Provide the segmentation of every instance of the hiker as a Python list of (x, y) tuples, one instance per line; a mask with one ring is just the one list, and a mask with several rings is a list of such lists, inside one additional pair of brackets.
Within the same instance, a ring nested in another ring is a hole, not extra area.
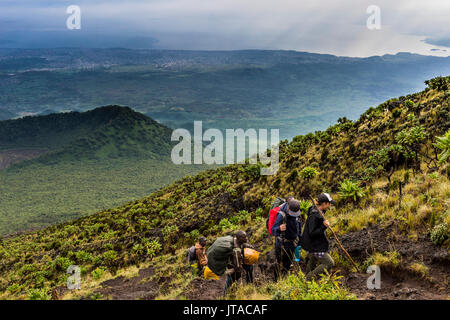
[[(224, 292), (231, 286), (233, 282), (240, 279), (244, 271), (245, 273), (247, 283), (253, 282), (253, 264), (244, 264), (244, 249), (255, 249), (251, 245), (247, 243), (248, 239), (246, 233), (243, 231), (237, 231), (235, 236), (226, 236), (218, 238), (207, 250), (207, 254), (208, 268), (218, 277), (219, 277), (226, 273), (227, 277)], [(250, 263), (256, 263), (255, 259)]]
[(275, 246), (275, 254), (279, 266), (275, 275), (276, 280), (281, 274), (286, 274), (294, 260), (294, 252), (301, 238), (301, 233), (302, 227), (300, 217), (300, 203), (294, 199), (290, 199), (290, 201), (282, 205), (275, 221), (271, 229), (271, 233), (276, 237)]
[[(306, 280), (309, 281), (314, 277), (320, 274), (326, 269), (328, 270), (334, 266), (334, 261), (328, 252), (329, 250), (329, 243), (326, 234), (326, 230), (330, 225), (328, 220), (324, 220), (314, 205), (309, 207), (307, 213), (307, 218), (302, 237), (302, 248), (308, 252), (307, 259), (306, 276)], [(315, 202), (317, 206), (324, 214), (331, 204), (335, 205), (335, 202), (328, 193), (321, 193)]]
[(281, 198), (277, 197), (272, 204), (270, 209), (268, 218), (266, 220), (266, 226), (270, 235), (273, 235), (271, 229), (273, 225), (274, 224), (279, 212), (282, 205), (288, 202), (293, 199), (295, 198), (291, 196), (287, 196), (286, 199)]
[(196, 262), (197, 264), (197, 273), (200, 277), (203, 273), (203, 268), (207, 265), (206, 248), (207, 241), (205, 237), (200, 237), (197, 243), (189, 249), (188, 257), (189, 263), (189, 265), (195, 265)]

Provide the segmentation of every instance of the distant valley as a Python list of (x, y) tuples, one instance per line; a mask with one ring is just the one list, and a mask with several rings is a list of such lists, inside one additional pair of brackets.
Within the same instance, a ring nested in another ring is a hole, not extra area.
[(296, 135), (325, 129), (340, 117), (355, 119), (368, 107), (376, 105), (389, 98), (423, 90), (425, 79), (450, 73), (450, 58), (445, 58), (404, 53), (364, 58), (352, 58), (292, 51), (245, 50), (241, 51), (196, 51), (105, 49), (0, 49), (0, 119), (8, 119), (28, 114), (43, 114), (71, 110), (85, 111), (96, 106), (116, 104), (129, 106), (172, 128), (191, 128), (193, 120), (203, 120), (205, 128), (279, 128), (281, 139), (290, 139)]

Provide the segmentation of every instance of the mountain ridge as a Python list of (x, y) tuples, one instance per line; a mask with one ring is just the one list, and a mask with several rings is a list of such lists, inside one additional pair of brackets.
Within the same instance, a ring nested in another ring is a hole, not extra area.
[[(47, 115), (29, 116), (20, 119), (0, 121), (0, 149), (32, 149), (41, 148), (48, 149), (49, 153), (41, 157), (38, 161), (46, 161), (55, 162), (55, 158), (62, 157), (69, 158), (78, 157), (100, 158), (117, 157), (143, 157), (147, 156), (154, 159), (169, 156), (171, 147), (170, 142), (171, 129), (158, 123), (149, 117), (134, 111), (128, 107), (110, 105), (93, 109), (85, 112), (79, 112), (59, 113)], [(119, 142), (116, 137), (121, 137)]]

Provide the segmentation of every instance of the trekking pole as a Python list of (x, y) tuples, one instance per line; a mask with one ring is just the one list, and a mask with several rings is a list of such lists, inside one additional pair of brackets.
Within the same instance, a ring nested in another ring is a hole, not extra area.
[[(335, 233), (331, 227), (332, 226), (328, 226), (328, 228), (332, 233), (336, 241), (341, 249), (345, 254), (351, 262), (358, 272), (360, 272), (359, 269), (354, 261), (349, 254), (342, 245)], [(309, 196), (312, 201), (314, 206), (318, 211), (324, 220), (326, 220), (326, 219), (323, 213), (317, 206), (315, 203), (314, 199), (310, 196)]]

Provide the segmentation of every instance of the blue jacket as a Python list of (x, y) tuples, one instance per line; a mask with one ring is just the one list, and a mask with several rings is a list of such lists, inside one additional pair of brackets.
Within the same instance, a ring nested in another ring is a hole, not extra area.
[[(285, 241), (286, 239), (285, 245), (293, 246), (292, 240), (301, 239), (301, 233), (302, 227), (300, 219), (292, 216), (286, 213), (286, 222)], [(286, 203), (281, 206), (280, 211), (275, 222), (271, 229), (272, 234), (277, 237), (276, 240), (276, 246), (279, 247), (281, 246), (281, 242), (279, 238), (281, 235), (280, 225), (283, 224), (283, 216), (281, 213), (281, 211), (286, 212), (288, 211), (288, 204)]]

